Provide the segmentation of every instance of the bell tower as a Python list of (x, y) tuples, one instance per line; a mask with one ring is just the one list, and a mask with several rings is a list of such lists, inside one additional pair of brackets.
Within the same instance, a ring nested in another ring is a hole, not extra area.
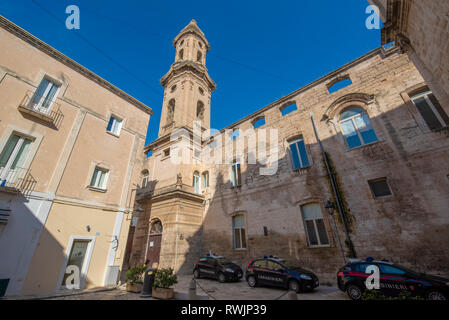
[(197, 25), (196, 21), (192, 20), (175, 38), (173, 42), (175, 49), (175, 59), (167, 74), (161, 78), (161, 84), (164, 88), (164, 95), (162, 112), (159, 131), (159, 137), (170, 134), (175, 128), (186, 127), (192, 130), (194, 121), (201, 121), (203, 129), (210, 129), (210, 110), (211, 94), (215, 90), (216, 85), (209, 75), (206, 66), (206, 55), (209, 50), (210, 46), (203, 33)]

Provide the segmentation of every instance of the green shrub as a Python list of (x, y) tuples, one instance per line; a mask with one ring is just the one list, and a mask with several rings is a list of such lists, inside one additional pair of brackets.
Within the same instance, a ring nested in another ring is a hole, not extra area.
[(161, 268), (163, 269), (159, 269), (155, 270), (154, 275), (155, 279), (154, 280), (153, 287), (156, 288), (156, 287), (161, 288), (169, 288), (173, 285), (177, 283), (177, 278), (176, 274), (173, 273), (173, 269), (169, 268)]
[(142, 266), (131, 268), (126, 271), (126, 275), (131, 285), (135, 284), (136, 283), (143, 283), (143, 274), (145, 271), (147, 267), (144, 265)]

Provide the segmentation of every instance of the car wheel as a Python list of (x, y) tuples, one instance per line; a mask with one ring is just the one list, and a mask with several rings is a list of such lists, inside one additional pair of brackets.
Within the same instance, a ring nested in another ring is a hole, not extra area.
[(293, 291), (297, 293), (301, 292), (300, 291), (300, 283), (299, 285), (298, 281), (294, 280), (291, 280), (288, 282), (288, 286), (289, 290)]
[(359, 286), (353, 285), (349, 285), (346, 289), (346, 291), (349, 297), (353, 300), (360, 300), (362, 297), (362, 291)]
[(426, 299), (429, 300), (441, 300), (446, 301), (447, 299), (447, 298), (444, 294), (439, 291), (435, 290), (430, 290), (426, 295)]
[(218, 279), (220, 283), (224, 283), (226, 281), (226, 277), (225, 277), (224, 273), (220, 272), (218, 275)]
[(250, 276), (247, 278), (247, 282), (249, 286), (254, 288), (255, 286), (256, 288), (257, 282), (257, 281), (255, 277), (254, 276)]
[(200, 274), (199, 269), (195, 269), (193, 274), (195, 279), (196, 279), (200, 278)]

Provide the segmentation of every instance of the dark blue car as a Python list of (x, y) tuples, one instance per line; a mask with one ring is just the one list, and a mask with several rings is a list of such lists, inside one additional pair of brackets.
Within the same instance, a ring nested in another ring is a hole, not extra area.
[(338, 288), (347, 293), (352, 300), (359, 300), (363, 298), (363, 294), (367, 289), (367, 277), (374, 277), (371, 270), (374, 266), (378, 271), (378, 288), (371, 288), (377, 291), (382, 295), (392, 297), (400, 296), (401, 293), (407, 293), (412, 296), (419, 297), (429, 300), (447, 300), (449, 296), (449, 279), (418, 272), (386, 260), (378, 261), (370, 257), (365, 260), (355, 259), (351, 259), (349, 263), (340, 269), (337, 274)]
[(319, 286), (319, 279), (314, 273), (295, 264), (288, 263), (282, 259), (270, 256), (255, 260), (252, 261), (248, 264), (246, 272), (246, 279), (249, 286), (254, 287), (259, 285), (274, 286), (292, 290), (298, 293), (310, 291)]

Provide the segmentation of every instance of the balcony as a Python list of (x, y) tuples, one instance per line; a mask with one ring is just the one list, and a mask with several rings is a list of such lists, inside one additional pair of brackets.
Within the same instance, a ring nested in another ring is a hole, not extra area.
[(12, 192), (17, 193), (17, 192), (32, 191), (37, 181), (31, 176), (29, 169), (25, 168), (21, 168), (17, 167), (13, 169), (8, 169), (0, 166), (0, 191)]
[(176, 196), (185, 198), (185, 197), (198, 200), (204, 200), (204, 196), (200, 194), (196, 194), (192, 186), (181, 183), (176, 183), (178, 184), (174, 184), (164, 187), (160, 188), (156, 188), (152, 187), (142, 188), (138, 190), (136, 196), (136, 200), (139, 201), (146, 199), (164, 198), (170, 196), (170, 197), (176, 195)]
[(18, 110), (23, 113), (38, 118), (43, 121), (54, 125), (57, 127), (64, 116), (60, 110), (60, 105), (56, 103), (55, 99), (51, 99), (37, 94), (28, 90), (18, 107)]

